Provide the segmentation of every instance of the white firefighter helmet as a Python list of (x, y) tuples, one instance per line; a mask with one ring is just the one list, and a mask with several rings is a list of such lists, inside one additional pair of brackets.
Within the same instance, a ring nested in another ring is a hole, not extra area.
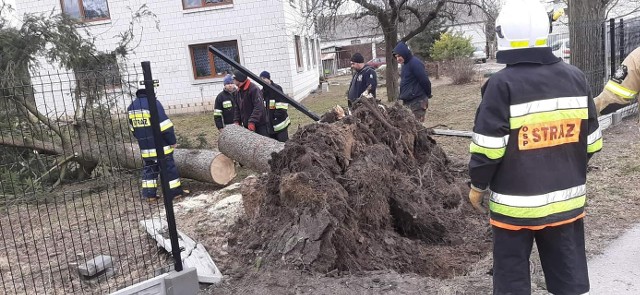
[(544, 7), (539, 0), (507, 0), (505, 4), (502, 8), (496, 20), (496, 33), (498, 41), (498, 50), (506, 50), (536, 47), (546, 47), (550, 27), (549, 18)]

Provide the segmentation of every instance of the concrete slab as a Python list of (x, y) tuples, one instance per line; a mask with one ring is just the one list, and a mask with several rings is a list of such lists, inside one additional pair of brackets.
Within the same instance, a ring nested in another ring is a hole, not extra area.
[(591, 288), (590, 294), (608, 294), (625, 295), (640, 294), (640, 260), (640, 224), (638, 224), (610, 244), (605, 250), (603, 254), (593, 257), (588, 263)]

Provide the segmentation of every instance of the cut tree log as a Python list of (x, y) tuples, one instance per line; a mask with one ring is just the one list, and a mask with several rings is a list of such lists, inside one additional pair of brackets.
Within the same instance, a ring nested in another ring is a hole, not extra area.
[(200, 150), (176, 149), (174, 152), (174, 158), (182, 177), (226, 186), (236, 175), (234, 162), (229, 158), (220, 152), (215, 150)]
[(218, 139), (218, 148), (223, 154), (249, 168), (259, 172), (270, 172), (269, 160), (271, 159), (271, 154), (279, 152), (284, 148), (284, 143), (278, 141), (258, 134), (240, 126), (236, 125), (228, 125), (223, 130)]

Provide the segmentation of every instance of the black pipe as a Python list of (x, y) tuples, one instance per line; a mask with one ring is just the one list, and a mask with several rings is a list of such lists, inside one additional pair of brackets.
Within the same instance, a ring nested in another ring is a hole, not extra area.
[(626, 56), (625, 49), (625, 37), (624, 20), (620, 18), (619, 22), (619, 26), (620, 30), (619, 35), (619, 54), (620, 62), (622, 63)]
[(167, 176), (166, 162), (165, 158), (164, 145), (161, 140), (162, 136), (161, 134), (160, 125), (153, 80), (149, 61), (145, 61), (141, 63), (144, 77), (144, 83), (149, 106), (151, 126), (153, 134), (155, 147), (157, 155), (156, 159), (160, 169), (160, 180), (162, 189), (168, 227), (171, 244), (171, 250), (174, 261), (174, 269), (178, 272), (182, 271), (183, 267), (180, 254), (181, 251), (178, 240), (178, 236), (173, 208), (173, 197), (170, 192), (169, 180)]
[(223, 53), (211, 45), (208, 47), (210, 52), (219, 57), (236, 69), (249, 77), (259, 84), (270, 89), (279, 96), (287, 101), (297, 109), (315, 121), (319, 121), (321, 118), (309, 110), (301, 104), (280, 91), (271, 85), (266, 83), (256, 75), (232, 59), (223, 54)]

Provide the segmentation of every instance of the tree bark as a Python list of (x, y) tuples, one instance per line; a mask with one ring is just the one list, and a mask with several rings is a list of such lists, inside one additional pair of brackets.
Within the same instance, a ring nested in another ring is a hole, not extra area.
[(280, 151), (284, 148), (284, 143), (278, 141), (252, 132), (240, 126), (234, 125), (229, 125), (224, 128), (218, 139), (218, 147), (221, 152), (230, 158), (239, 162), (244, 166), (259, 172), (270, 172), (270, 167), (269, 162), (272, 153), (276, 153)]
[(571, 58), (570, 63), (581, 69), (585, 73), (593, 94), (598, 93), (603, 89), (605, 74), (605, 69), (604, 52), (602, 46), (602, 25), (605, 19), (606, 1), (598, 0), (568, 0), (570, 41), (571, 43)]
[[(8, 136), (0, 136), (0, 145), (37, 150), (44, 153), (54, 155), (75, 155), (76, 159), (72, 161), (80, 163), (83, 167), (91, 169), (98, 163), (109, 166), (130, 169), (141, 169), (143, 163), (137, 143), (118, 142), (114, 143), (107, 143), (87, 138), (79, 140), (72, 145), (66, 147), (52, 143), (32, 140), (28, 141), (20, 138), (12, 138)], [(234, 162), (218, 151), (214, 150), (203, 150), (175, 149), (174, 158), (182, 177), (225, 186), (236, 176)]]
[(389, 102), (393, 102), (397, 100), (399, 96), (399, 84), (398, 80), (399, 76), (398, 68), (398, 64), (393, 54), (393, 50), (398, 42), (397, 29), (395, 28), (383, 28), (384, 32), (386, 55), (386, 60), (387, 64), (385, 72), (386, 85), (387, 89), (387, 97)]

